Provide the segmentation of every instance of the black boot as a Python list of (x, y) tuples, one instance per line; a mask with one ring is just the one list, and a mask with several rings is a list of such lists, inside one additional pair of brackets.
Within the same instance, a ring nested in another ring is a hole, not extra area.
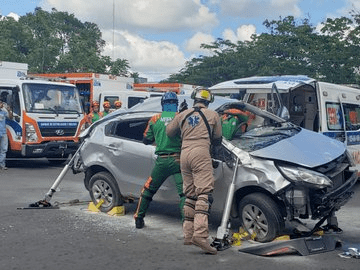
[(140, 217), (139, 217), (135, 219), (135, 225), (137, 229), (142, 229), (144, 227), (145, 223), (144, 224), (144, 219)]

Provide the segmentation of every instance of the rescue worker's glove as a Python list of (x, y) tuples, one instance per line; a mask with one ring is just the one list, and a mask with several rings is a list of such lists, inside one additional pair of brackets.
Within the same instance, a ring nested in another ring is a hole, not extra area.
[(188, 109), (188, 105), (185, 99), (180, 105), (179, 108), (179, 112), (180, 112), (184, 111)]

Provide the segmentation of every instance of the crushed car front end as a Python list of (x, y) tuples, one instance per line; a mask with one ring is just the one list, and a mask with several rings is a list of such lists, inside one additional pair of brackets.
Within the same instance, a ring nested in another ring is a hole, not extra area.
[(312, 228), (307, 227), (301, 220), (319, 220), (313, 229), (322, 225), (325, 220), (334, 220), (335, 212), (348, 201), (353, 193), (352, 189), (357, 180), (357, 172), (352, 169), (353, 163), (351, 158), (342, 142), (331, 139), (321, 134), (306, 130), (297, 126), (269, 115), (270, 119), (267, 119), (267, 112), (261, 111), (248, 104), (239, 103), (232, 106), (256, 114), (256, 120), (262, 124), (251, 127), (247, 131), (235, 136), (231, 141), (223, 140), (223, 149), (217, 159), (223, 161), (222, 172), (224, 179), (229, 179), (234, 169), (235, 160), (239, 158), (240, 164), (236, 173), (236, 184), (232, 213), (233, 217), (239, 217), (244, 227), (251, 233), (255, 233), (259, 241), (266, 242), (281, 234), (287, 221), (295, 228), (294, 230), (305, 234), (311, 232)]

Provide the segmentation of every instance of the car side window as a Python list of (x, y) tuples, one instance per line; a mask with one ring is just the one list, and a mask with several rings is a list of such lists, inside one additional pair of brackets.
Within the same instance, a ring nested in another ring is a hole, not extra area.
[(105, 135), (107, 136), (116, 137), (120, 137), (143, 142), (142, 141), (143, 139), (143, 134), (147, 125), (149, 119), (133, 119), (129, 120), (123, 120), (110, 122), (105, 128)]

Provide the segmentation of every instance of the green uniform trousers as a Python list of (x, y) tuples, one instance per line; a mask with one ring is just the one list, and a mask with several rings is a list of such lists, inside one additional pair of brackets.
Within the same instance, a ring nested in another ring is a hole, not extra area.
[(174, 175), (176, 187), (180, 200), (179, 206), (182, 222), (184, 217), (183, 210), (185, 199), (183, 191), (183, 183), (181, 174), (180, 169), (180, 163), (179, 156), (159, 156), (156, 160), (155, 165), (152, 171), (151, 175), (146, 182), (141, 192), (141, 194), (134, 216), (135, 218), (139, 217), (141, 218), (145, 217), (146, 212), (153, 197), (157, 191), (164, 182), (169, 176)]

